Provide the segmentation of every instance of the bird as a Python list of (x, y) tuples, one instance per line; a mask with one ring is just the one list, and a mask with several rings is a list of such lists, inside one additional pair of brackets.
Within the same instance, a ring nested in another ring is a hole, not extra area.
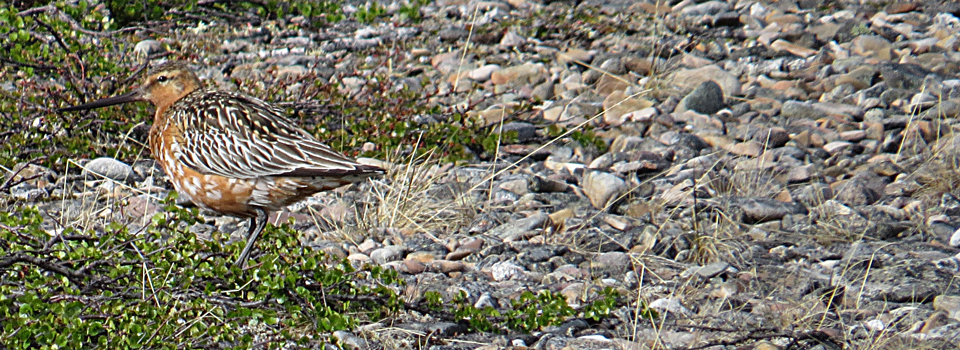
[(269, 215), (314, 194), (383, 175), (386, 171), (381, 167), (363, 164), (332, 149), (285, 117), (284, 111), (260, 99), (241, 93), (204, 88), (197, 75), (185, 62), (173, 60), (161, 64), (149, 71), (142, 85), (124, 94), (70, 107), (60, 108), (58, 112), (86, 110), (146, 100), (157, 108), (147, 139), (151, 154), (170, 179), (176, 190), (198, 206), (225, 215), (250, 219), (244, 247), (234, 265), (244, 269), (257, 239), (265, 228)]

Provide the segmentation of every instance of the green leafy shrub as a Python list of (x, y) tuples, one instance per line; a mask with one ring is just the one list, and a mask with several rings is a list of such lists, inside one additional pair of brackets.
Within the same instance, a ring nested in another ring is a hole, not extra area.
[(594, 147), (601, 153), (608, 152), (609, 146), (603, 138), (597, 135), (589, 125), (585, 125), (581, 128), (570, 131), (563, 127), (555, 124), (549, 126), (546, 130), (548, 136), (554, 138), (566, 135), (584, 147)]
[[(359, 95), (348, 93), (335, 84), (326, 84), (319, 81), (306, 89), (302, 95), (307, 101), (324, 101), (322, 109), (311, 103), (296, 105), (289, 109), (292, 115), (298, 115), (307, 130), (334, 148), (349, 154), (388, 159), (397, 155), (418, 157), (428, 154), (438, 154), (443, 162), (452, 162), (492, 157), (496, 153), (498, 145), (516, 142), (518, 134), (511, 130), (499, 135), (479, 117), (469, 117), (450, 108), (445, 108), (425, 102), (432, 96), (405, 89), (397, 89), (388, 77), (374, 77), (367, 80)], [(378, 146), (375, 151), (360, 154), (353, 151), (358, 149), (368, 142)], [(422, 117), (436, 118), (436, 122), (420, 123), (416, 120)], [(255, 95), (264, 92), (250, 91)]]
[(355, 14), (357, 21), (361, 23), (368, 24), (372, 23), (379, 17), (386, 14), (386, 9), (381, 5), (377, 2), (372, 2), (360, 7)]
[[(70, 95), (91, 98), (113, 93), (128, 61), (129, 57), (96, 56), (91, 60), (77, 59), (91, 52), (126, 52), (125, 44), (106, 36), (92, 40), (82, 33), (108, 31), (112, 29), (112, 21), (105, 11), (80, 0), (73, 6), (64, 5), (51, 10), (21, 12), (16, 8), (0, 5), (0, 38), (5, 64), (0, 65), (0, 76), (18, 77), (7, 86), (14, 91), (0, 90), (0, 130), (6, 130), (0, 134), (0, 165), (10, 167), (17, 162), (45, 156), (48, 164), (65, 164), (62, 158), (81, 158), (96, 155), (124, 156), (141, 152), (139, 147), (134, 151), (129, 143), (116, 143), (111, 148), (98, 141), (110, 135), (126, 135), (139, 120), (126, 114), (111, 119), (93, 119), (91, 114), (52, 114), (50, 108), (66, 101), (80, 102)], [(101, 78), (91, 79), (85, 74), (89, 71), (96, 71)], [(64, 86), (50, 85), (53, 77), (64, 82)], [(43, 38), (55, 38), (49, 42)]]
[(401, 5), (398, 11), (401, 20), (408, 20), (418, 24), (422, 19), (421, 8), (429, 4), (429, 0), (412, 0), (407, 4)]
[[(129, 0), (112, 0), (104, 2), (111, 15), (120, 27), (125, 27), (140, 23), (168, 20), (194, 22), (197, 18), (197, 14), (202, 14), (211, 19), (223, 19), (229, 21), (239, 21), (248, 20), (254, 22), (259, 22), (261, 18), (273, 20), (283, 18), (288, 15), (297, 16), (303, 16), (309, 19), (321, 19), (331, 23), (338, 22), (344, 18), (338, 2), (326, 1), (309, 1), (305, 0), (289, 1), (270, 0), (266, 1), (228, 1), (200, 2), (193, 0), (163, 1), (165, 2)], [(183, 16), (183, 14), (194, 14), (194, 16)]]
[(375, 267), (358, 270), (345, 261), (332, 261), (319, 252), (302, 248), (293, 231), (286, 225), (268, 228), (258, 244), (264, 253), (255, 259), (255, 266), (244, 271), (231, 264), (244, 242), (222, 243), (224, 237), (216, 233), (207, 240), (186, 231), (192, 224), (203, 220), (195, 210), (176, 207), (170, 198), (166, 203), (167, 210), (154, 216), (152, 224), (137, 234), (116, 223), (109, 223), (102, 234), (67, 229), (62, 234), (53, 234), (43, 227), (43, 216), (35, 207), (24, 207), (15, 213), (0, 212), (0, 333), (8, 349), (60, 348), (186, 348), (209, 347), (250, 348), (256, 336), (274, 339), (278, 342), (303, 342), (320, 333), (354, 328), (360, 320), (375, 320), (399, 309), (401, 304), (391, 286), (401, 283), (394, 271)]
[[(597, 321), (607, 318), (620, 304), (621, 295), (614, 288), (606, 287), (600, 292), (598, 297), (578, 310), (570, 306), (563, 295), (546, 290), (536, 293), (525, 291), (517, 298), (510, 301), (512, 308), (502, 313), (489, 306), (482, 308), (475, 307), (463, 291), (452, 297), (449, 309), (445, 309), (442, 296), (439, 292), (429, 291), (423, 294), (423, 305), (428, 309), (438, 313), (450, 313), (456, 321), (466, 321), (474, 331), (493, 332), (516, 331), (529, 333), (546, 327), (559, 325), (574, 316)], [(641, 316), (650, 319), (658, 317), (655, 311), (642, 306)]]
[(519, 298), (511, 300), (513, 308), (506, 316), (506, 320), (508, 327), (526, 332), (533, 331), (545, 326), (558, 325), (567, 318), (575, 314), (574, 309), (568, 305), (565, 298), (560, 294), (547, 291), (542, 291), (536, 295), (528, 291), (524, 291)]

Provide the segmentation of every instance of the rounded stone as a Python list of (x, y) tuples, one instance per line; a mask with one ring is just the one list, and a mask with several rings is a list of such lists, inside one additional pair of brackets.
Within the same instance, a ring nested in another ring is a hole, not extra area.
[(395, 246), (385, 246), (387, 247), (380, 248), (373, 250), (370, 254), (370, 258), (375, 262), (379, 264), (383, 264), (387, 262), (399, 260), (402, 256), (403, 250), (401, 247)]
[(597, 171), (591, 171), (584, 175), (581, 185), (585, 194), (589, 198), (591, 203), (595, 208), (602, 209), (606, 208), (612, 201), (616, 199), (627, 190), (625, 181), (615, 175), (609, 173)]
[(685, 110), (691, 110), (703, 114), (712, 114), (719, 111), (725, 107), (723, 95), (723, 91), (719, 84), (712, 80), (708, 80), (703, 82), (699, 85), (690, 93), (680, 101), (679, 108)]
[(133, 182), (137, 180), (137, 176), (133, 169), (130, 165), (109, 157), (101, 157), (90, 161), (85, 166), (85, 171), (92, 173), (114, 180), (124, 182)]

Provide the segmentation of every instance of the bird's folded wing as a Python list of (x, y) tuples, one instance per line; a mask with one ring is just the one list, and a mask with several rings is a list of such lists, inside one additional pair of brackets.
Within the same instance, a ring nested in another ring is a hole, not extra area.
[(267, 176), (334, 176), (374, 174), (383, 173), (380, 168), (360, 164), (323, 144), (282, 116), (282, 112), (257, 99), (227, 92), (209, 92), (207, 96), (192, 104), (190, 111), (172, 111), (176, 113), (186, 113), (194, 121), (185, 123), (180, 147), (181, 151), (176, 155), (183, 164), (205, 174), (214, 174), (231, 178), (253, 178)]

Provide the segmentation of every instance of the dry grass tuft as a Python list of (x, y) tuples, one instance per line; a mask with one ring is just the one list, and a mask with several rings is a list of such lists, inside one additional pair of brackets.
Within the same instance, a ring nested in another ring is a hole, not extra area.
[(420, 233), (454, 232), (459, 228), (469, 224), (478, 212), (479, 205), (475, 196), (471, 196), (455, 187), (446, 185), (444, 180), (452, 166), (443, 164), (432, 151), (420, 156), (408, 156), (397, 163), (387, 160), (380, 163), (388, 172), (381, 178), (370, 181), (364, 185), (353, 209), (352, 218), (348, 220), (338, 220), (319, 215), (313, 215), (319, 227), (329, 228), (328, 236), (356, 242), (362, 241), (364, 237), (385, 238), (397, 233), (405, 234)]
[(451, 167), (441, 164), (439, 160), (433, 157), (433, 152), (421, 157), (410, 157), (407, 161), (389, 169), (385, 178), (381, 181), (374, 181), (371, 193), (376, 199), (377, 205), (372, 208), (372, 212), (367, 217), (370, 227), (390, 227), (402, 230), (409, 229), (425, 232), (440, 230), (446, 232), (468, 224), (479, 209), (474, 197), (460, 191), (454, 187), (443, 185), (443, 180)]
[(960, 196), (960, 187), (956, 186), (960, 183), (960, 138), (955, 134), (951, 134), (938, 140), (931, 148), (930, 157), (917, 167), (912, 175), (921, 186), (914, 196), (930, 206), (936, 206), (943, 194), (949, 193), (955, 196)]

